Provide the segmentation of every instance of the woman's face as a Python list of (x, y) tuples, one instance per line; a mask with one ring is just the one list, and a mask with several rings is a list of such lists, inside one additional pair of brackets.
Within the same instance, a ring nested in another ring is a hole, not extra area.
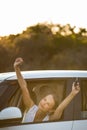
[(52, 110), (53, 106), (54, 108), (55, 102), (53, 96), (51, 94), (46, 96), (39, 102), (39, 107), (42, 111), (46, 112), (50, 112), (48, 111)]

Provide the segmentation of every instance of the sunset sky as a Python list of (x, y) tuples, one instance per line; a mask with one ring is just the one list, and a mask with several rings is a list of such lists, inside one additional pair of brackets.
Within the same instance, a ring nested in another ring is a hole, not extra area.
[(87, 0), (0, 0), (0, 36), (4, 36), (5, 35), (21, 33), (24, 30), (26, 30), (26, 28), (32, 25), (34, 25), (38, 23), (48, 22), (49, 23), (53, 23), (64, 24), (64, 25), (68, 23), (73, 26), (75, 25), (75, 26), (79, 27), (83, 27), (87, 28), (87, 4)]

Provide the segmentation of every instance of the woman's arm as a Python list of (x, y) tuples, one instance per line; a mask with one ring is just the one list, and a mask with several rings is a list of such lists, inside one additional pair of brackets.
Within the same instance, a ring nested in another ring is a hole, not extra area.
[(79, 83), (77, 83), (76, 87), (74, 82), (72, 86), (72, 91), (70, 93), (61, 103), (57, 108), (51, 118), (51, 120), (55, 120), (58, 119), (56, 120), (60, 119), (61, 116), (64, 110), (73, 99), (79, 92), (80, 90)]
[(26, 108), (30, 108), (33, 104), (34, 106), (34, 103), (30, 96), (27, 86), (27, 84), (22, 75), (21, 74), (20, 70), (20, 66), (23, 62), (23, 59), (21, 58), (17, 58), (14, 63), (14, 67), (18, 80), (18, 82), (22, 91), (23, 99), (24, 104)]

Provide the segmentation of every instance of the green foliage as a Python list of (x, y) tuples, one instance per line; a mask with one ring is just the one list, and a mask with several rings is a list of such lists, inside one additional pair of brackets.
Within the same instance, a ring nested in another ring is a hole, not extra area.
[(0, 38), (0, 72), (14, 71), (13, 66), (14, 61), (16, 57), (22, 57), (24, 60), (25, 61), (23, 66), (22, 69), (25, 70), (31, 70), (50, 69), (63, 69), (61, 70), (68, 69), (81, 69), (86, 70), (87, 68), (87, 33), (86, 29), (82, 29), (81, 27), (78, 32), (79, 33), (75, 33), (75, 28), (77, 27), (72, 27), (68, 24), (63, 26), (58, 24), (58, 25), (37, 24), (37, 25), (29, 27), (21, 34), (5, 36)]

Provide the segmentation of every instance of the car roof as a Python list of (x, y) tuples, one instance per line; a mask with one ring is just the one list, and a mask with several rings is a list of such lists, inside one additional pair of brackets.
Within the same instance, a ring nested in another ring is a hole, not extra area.
[[(76, 77), (80, 78), (78, 77), (87, 78), (87, 71), (83, 70), (34, 70), (32, 71), (21, 71), (22, 75), (23, 75), (24, 79), (31, 79), (46, 78), (66, 78), (75, 77), (76, 79)], [(17, 79), (16, 74), (15, 72), (8, 72), (4, 73), (0, 73), (0, 81), (7, 80), (13, 80)]]

